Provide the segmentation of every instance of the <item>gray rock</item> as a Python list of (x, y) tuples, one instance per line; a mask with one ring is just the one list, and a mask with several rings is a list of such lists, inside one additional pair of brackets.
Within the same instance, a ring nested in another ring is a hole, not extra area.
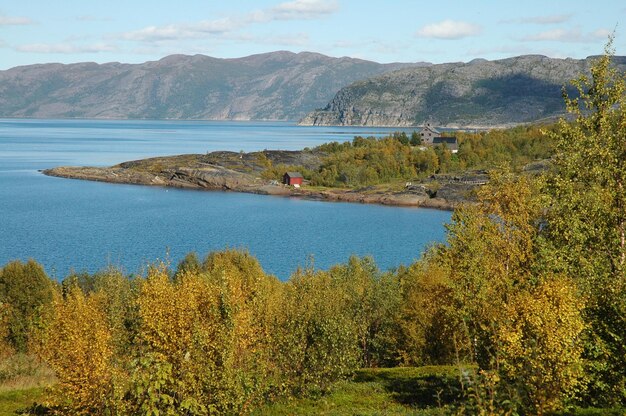
[[(311, 112), (299, 122), (303, 125), (360, 125), (417, 126), (429, 121), (438, 126), (455, 127), (479, 127), (506, 126), (552, 118), (562, 115), (565, 110), (562, 97), (562, 87), (583, 73), (588, 74), (593, 58), (583, 60), (565, 59), (556, 59), (535, 55), (529, 55), (495, 61), (475, 60), (468, 63), (452, 63), (402, 69), (356, 82), (340, 90), (325, 108)], [(614, 62), (622, 72), (626, 69), (626, 57), (614, 57)], [(575, 92), (570, 86), (569, 93)]]

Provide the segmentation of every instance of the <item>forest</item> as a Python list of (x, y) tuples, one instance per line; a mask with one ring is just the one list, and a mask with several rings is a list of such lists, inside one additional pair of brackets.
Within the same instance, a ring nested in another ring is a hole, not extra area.
[[(9, 262), (0, 269), (1, 378), (7, 380), (11, 363), (28, 356), (51, 370), (54, 380), (28, 412), (35, 414), (137, 414), (160, 415), (250, 414), (282, 401), (327, 397), (341, 380), (350, 380), (364, 368), (400, 368), (443, 365), (455, 369), (440, 391), (441, 398), (425, 407), (413, 402), (414, 414), (493, 415), (569, 414), (577, 409), (599, 409), (597, 414), (622, 414), (626, 405), (626, 190), (626, 78), (612, 68), (610, 43), (606, 54), (595, 62), (591, 79), (582, 76), (573, 82), (579, 94), (564, 98), (571, 117), (547, 129), (521, 127), (507, 138), (496, 132), (462, 137), (458, 156), (449, 166), (478, 166), (490, 158), (503, 162), (503, 168), (491, 170), (489, 183), (477, 190), (477, 202), (456, 209), (444, 243), (433, 246), (413, 265), (381, 273), (370, 258), (353, 258), (328, 270), (300, 269), (285, 283), (266, 273), (250, 253), (234, 250), (214, 252), (201, 259), (193, 252), (177, 265), (156, 263), (141, 275), (127, 276), (115, 269), (69, 275), (59, 283), (50, 279), (34, 260)], [(403, 138), (391, 138), (381, 141), (359, 138), (348, 144), (328, 144), (330, 160), (311, 180), (340, 181), (333, 166), (359, 160), (361, 148), (381, 145), (376, 157), (391, 171), (356, 171), (345, 180), (369, 183), (411, 168), (386, 151), (390, 147), (402, 153)], [(539, 177), (516, 174), (516, 166), (544, 155), (550, 148), (551, 168)], [(502, 148), (515, 145), (523, 134), (537, 135), (512, 158)]]
[[(274, 166), (267, 158), (261, 161), (266, 167), (261, 176), (270, 179), (281, 180), (285, 171), (297, 171), (302, 173), (311, 186), (351, 188), (423, 179), (434, 174), (457, 174), (472, 170), (488, 170), (505, 166), (516, 171), (523, 169), (527, 164), (539, 160), (549, 159), (554, 153), (554, 135), (546, 133), (556, 130), (556, 124), (533, 124), (504, 129), (496, 129), (478, 132), (462, 131), (453, 132), (458, 142), (458, 152), (454, 153), (445, 145), (423, 146), (419, 135), (415, 130), (410, 136), (403, 132), (397, 132), (382, 138), (357, 136), (351, 141), (326, 143), (309, 150), (322, 155), (320, 166), (315, 169), (305, 167), (279, 164)], [(446, 136), (452, 132), (444, 132)]]

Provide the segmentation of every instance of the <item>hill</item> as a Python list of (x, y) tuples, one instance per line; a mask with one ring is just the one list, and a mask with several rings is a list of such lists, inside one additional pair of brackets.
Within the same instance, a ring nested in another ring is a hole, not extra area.
[(65, 118), (175, 119), (297, 120), (312, 109), (323, 106), (341, 88), (355, 81), (415, 64), (383, 64), (351, 58), (334, 58), (314, 53), (295, 53), (281, 51), (233, 59), (220, 59), (202, 55), (172, 55), (156, 61), (139, 64), (105, 63), (46, 64), (17, 67), (0, 72), (0, 117)]
[[(557, 59), (536, 55), (528, 55), (493, 61), (476, 59), (468, 63), (449, 63), (403, 69), (356, 82), (340, 90), (324, 109), (314, 111), (301, 120), (301, 125), (365, 125), (410, 126), (420, 125), (428, 120), (439, 126), (457, 127), (510, 125), (552, 118), (563, 114), (565, 110), (561, 94), (562, 86), (582, 73), (588, 74), (593, 58), (581, 60), (567, 59)], [(614, 57), (614, 63), (626, 70), (626, 57)]]

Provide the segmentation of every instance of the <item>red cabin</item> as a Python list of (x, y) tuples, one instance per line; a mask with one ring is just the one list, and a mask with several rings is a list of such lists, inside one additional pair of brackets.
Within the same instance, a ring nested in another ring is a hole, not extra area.
[(287, 185), (298, 186), (302, 185), (303, 180), (303, 176), (298, 172), (286, 172), (283, 177), (283, 183)]

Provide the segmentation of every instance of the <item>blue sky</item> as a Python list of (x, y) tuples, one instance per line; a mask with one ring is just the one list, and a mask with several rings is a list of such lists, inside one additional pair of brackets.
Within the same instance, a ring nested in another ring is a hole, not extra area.
[(278, 50), (313, 51), (332, 56), (348, 56), (383, 62), (466, 62), (476, 58), (497, 59), (524, 54), (542, 54), (547, 56), (580, 58), (601, 53), (608, 34), (615, 30), (615, 45), (617, 55), (626, 55), (626, 2), (618, 0), (579, 1), (543, 0), (506, 1), (478, 0), (471, 1), (365, 0), (228, 0), (169, 1), (151, 0), (2, 0), (0, 4), (0, 69), (36, 63), (59, 62), (66, 63), (92, 61), (101, 63), (114, 61), (136, 63), (159, 59), (170, 54), (202, 54), (223, 58), (231, 58)]

